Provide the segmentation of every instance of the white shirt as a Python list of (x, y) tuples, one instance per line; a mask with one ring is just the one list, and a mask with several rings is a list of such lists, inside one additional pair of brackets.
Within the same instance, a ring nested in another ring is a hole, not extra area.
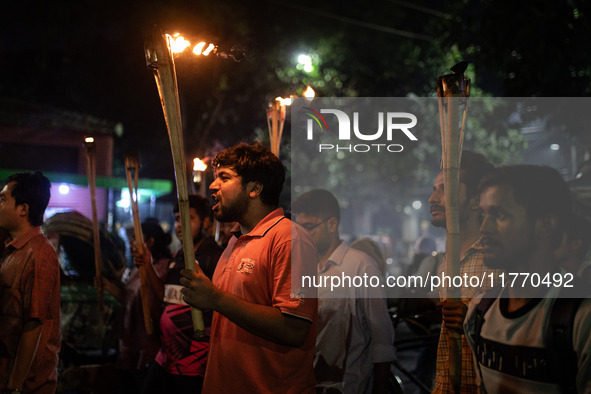
[[(318, 387), (338, 389), (344, 393), (370, 393), (373, 385), (373, 363), (390, 362), (395, 359), (394, 336), (394, 329), (388, 313), (383, 284), (377, 264), (367, 254), (349, 247), (343, 241), (333, 252), (323, 267), (319, 267), (319, 278), (329, 277), (329, 287), (318, 287), (319, 307), (318, 330), (314, 363)], [(336, 282), (336, 277), (345, 285), (331, 290), (330, 284), (332, 279)], [(369, 283), (377, 284), (380, 277), (378, 287), (372, 287)], [(351, 277), (351, 287), (346, 279)]]

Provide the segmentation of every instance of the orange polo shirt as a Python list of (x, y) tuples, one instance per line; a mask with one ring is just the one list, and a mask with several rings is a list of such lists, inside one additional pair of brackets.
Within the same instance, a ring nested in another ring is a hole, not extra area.
[(203, 393), (315, 393), (315, 381), (313, 372), (317, 311), (317, 298), (301, 298), (296, 294), (291, 294), (292, 255), (294, 268), (301, 261), (316, 266), (318, 259), (313, 241), (305, 231), (283, 216), (283, 209), (277, 209), (264, 218), (250, 233), (232, 238), (220, 259), (213, 277), (214, 286), (249, 302), (278, 308), (283, 313), (309, 320), (312, 325), (304, 345), (296, 348), (277, 344), (257, 336), (241, 328), (219, 313), (214, 313), (210, 339), (210, 352), (203, 389)]

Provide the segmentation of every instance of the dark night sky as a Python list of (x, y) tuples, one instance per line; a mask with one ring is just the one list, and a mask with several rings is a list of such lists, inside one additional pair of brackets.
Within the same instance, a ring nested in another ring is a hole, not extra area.
[[(239, 45), (247, 50), (248, 57), (238, 63), (213, 57), (190, 61), (177, 60), (177, 69), (188, 156), (202, 155), (217, 139), (225, 146), (252, 137), (255, 129), (266, 130), (265, 107), (267, 101), (294, 88), (278, 80), (276, 69), (290, 64), (301, 47), (313, 48), (324, 37), (347, 37), (339, 44), (343, 54), (335, 68), (346, 66), (349, 73), (358, 73), (358, 80), (373, 81), (373, 86), (360, 94), (367, 96), (386, 96), (411, 92), (415, 83), (431, 83), (419, 69), (422, 63), (443, 62), (438, 59), (428, 59), (420, 50), (414, 59), (398, 59), (395, 54), (398, 48), (428, 47), (421, 34), (435, 34), (426, 28), (429, 23), (446, 20), (439, 13), (444, 6), (435, 1), (422, 0), (419, 4), (396, 0), (372, 2), (357, 0), (314, 2), (310, 0), (294, 3), (277, 0), (237, 1), (174, 0), (160, 1), (69, 0), (54, 2), (38, 0), (24, 0), (3, 5), (0, 47), (0, 97), (16, 98), (90, 115), (124, 125), (124, 134), (116, 143), (114, 174), (121, 173), (120, 163), (126, 150), (138, 150), (142, 159), (142, 171), (149, 177), (170, 178), (172, 167), (164, 122), (153, 75), (145, 66), (144, 43), (156, 25), (171, 33), (177, 31), (211, 40), (223, 46)], [(564, 47), (564, 37), (557, 35), (556, 44), (539, 42), (536, 19), (528, 18), (526, 12), (505, 13), (499, 8), (501, 18), (511, 18), (519, 28), (511, 31), (488, 29), (485, 33), (490, 40), (483, 54), (495, 59), (480, 63), (477, 81), (482, 87), (490, 76), (482, 70), (498, 58), (501, 66), (508, 61), (507, 72), (526, 61), (550, 68), (566, 67), (559, 62), (566, 56), (546, 57), (555, 50), (545, 46)], [(528, 82), (531, 78), (539, 86), (552, 86), (549, 80), (553, 75), (557, 86), (564, 85), (563, 73), (545, 72), (543, 85), (531, 70), (539, 70), (528, 66), (527, 78), (515, 78)], [(207, 136), (200, 135), (214, 112), (216, 102), (222, 103), (223, 114)], [(472, 6), (465, 9), (465, 28), (477, 27), (481, 21), (469, 19), (480, 12)], [(512, 42), (502, 37), (518, 33), (537, 40)], [(419, 34), (413, 38), (404, 37), (387, 29), (395, 29)], [(523, 59), (518, 62), (510, 49), (522, 46)], [(389, 50), (377, 47), (374, 40), (390, 46)], [(358, 49), (365, 55), (358, 58), (349, 58)], [(537, 52), (543, 52), (545, 63), (538, 62)], [(516, 90), (530, 95), (528, 89), (517, 85)], [(589, 65), (582, 54), (582, 60), (574, 60), (582, 65)], [(553, 8), (553, 2), (546, 1), (539, 4)], [(466, 39), (460, 31), (455, 37), (459, 40)], [(488, 85), (488, 91), (496, 92), (493, 83)], [(579, 80), (571, 79), (572, 83), (583, 86)], [(344, 92), (328, 92), (339, 96)]]
[[(208, 38), (220, 45), (243, 45), (249, 47), (249, 58), (239, 63), (216, 58), (200, 59), (200, 64), (177, 61), (177, 69), (185, 128), (198, 121), (199, 107), (215, 89), (212, 76), (230, 70), (234, 78), (250, 78), (260, 66), (257, 62), (257, 54), (265, 45), (267, 25), (263, 21), (277, 20), (271, 4), (263, 1), (246, 4), (235, 1), (216, 2), (192, 1), (132, 1), (128, 2), (87, 0), (55, 2), (33, 1), (12, 2), (4, 13), (0, 51), (4, 60), (1, 67), (3, 77), (0, 81), (0, 95), (54, 106), (87, 114), (124, 125), (124, 135), (116, 144), (116, 154), (123, 155), (122, 148), (143, 151), (151, 158), (156, 153), (158, 159), (143, 166), (150, 176), (163, 177), (170, 171), (169, 150), (163, 118), (153, 75), (145, 66), (144, 43), (155, 25), (168, 32), (180, 31), (185, 34)], [(253, 110), (242, 122), (243, 129), (231, 124), (231, 135), (224, 135), (224, 129), (215, 131), (224, 143), (234, 143), (249, 136), (255, 126), (266, 127), (264, 116), (265, 97), (252, 97), (260, 102), (260, 115), (252, 117)], [(188, 150), (194, 149), (189, 141)]]

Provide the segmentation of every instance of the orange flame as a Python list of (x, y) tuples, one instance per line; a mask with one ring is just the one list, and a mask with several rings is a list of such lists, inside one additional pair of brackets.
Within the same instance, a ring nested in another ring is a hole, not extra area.
[(275, 100), (279, 102), (281, 106), (289, 106), (292, 104), (293, 100), (293, 96), (291, 96), (288, 98), (277, 97)]
[(207, 56), (208, 55), (214, 50), (215, 46), (215, 45), (210, 43), (206, 50), (204, 51), (203, 52), (203, 56)]
[(307, 87), (305, 91), (304, 90), (303, 95), (306, 99), (311, 100), (315, 97), (315, 92), (311, 87), (310, 85), (307, 85)]
[(196, 55), (201, 55), (203, 51), (203, 49), (206, 44), (205, 42), (200, 42), (194, 47), (193, 52)]
[(167, 36), (169, 40), (169, 43), (172, 53), (179, 53), (183, 52), (186, 48), (190, 46), (190, 43), (182, 36), (180, 36), (180, 33), (177, 33), (173, 35), (172, 36), (168, 35)]
[[(171, 35), (165, 34), (169, 42), (169, 46), (173, 54), (178, 54), (183, 52), (193, 44), (178, 33)], [(198, 43), (193, 47), (192, 51), (195, 55), (199, 55), (208, 56), (211, 52), (215, 53), (217, 48), (215, 44), (202, 41)]]
[(193, 160), (194, 164), (193, 169), (195, 171), (204, 171), (207, 169), (207, 165), (201, 160), (198, 158), (194, 158)]

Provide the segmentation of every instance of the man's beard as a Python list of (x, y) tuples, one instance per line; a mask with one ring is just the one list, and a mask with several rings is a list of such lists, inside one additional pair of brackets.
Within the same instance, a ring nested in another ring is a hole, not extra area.
[[(459, 219), (460, 225), (469, 219), (472, 209), (470, 205), (470, 200), (466, 199), (463, 204), (458, 207), (458, 210), (460, 215)], [(432, 216), (431, 220), (431, 224), (436, 227), (446, 228), (446, 214), (445, 206), (439, 206), (438, 204), (439, 211), (441, 218), (436, 218)]]
[(431, 219), (431, 223), (434, 227), (445, 228), (446, 228), (446, 223), (445, 218), (441, 219), (437, 219), (433, 218)]
[[(492, 269), (499, 269), (506, 270), (518, 267), (526, 260), (528, 259), (531, 254), (534, 247), (534, 236), (531, 232), (525, 241), (526, 245), (522, 245), (520, 249), (515, 251), (513, 255), (507, 256), (500, 255), (487, 259), (485, 251), (483, 260), (485, 266)], [(503, 250), (503, 245), (499, 243), (495, 243), (497, 247)]]
[(239, 222), (242, 217), (247, 210), (248, 206), (248, 196), (240, 195), (229, 205), (222, 206), (222, 204), (219, 205), (218, 211), (214, 212), (215, 219), (221, 222)]

